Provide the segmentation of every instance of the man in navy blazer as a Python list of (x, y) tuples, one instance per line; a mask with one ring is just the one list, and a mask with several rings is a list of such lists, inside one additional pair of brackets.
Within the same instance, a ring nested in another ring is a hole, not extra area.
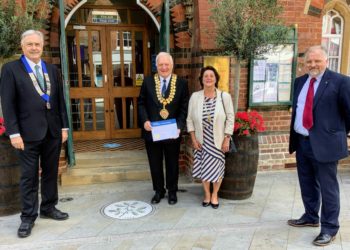
[[(308, 74), (295, 79), (292, 115), (290, 132), (289, 153), (296, 152), (297, 169), (303, 203), (305, 210), (304, 214), (298, 219), (287, 220), (289, 225), (297, 227), (303, 227), (307, 226), (318, 227), (321, 221), (321, 230), (319, 235), (314, 239), (313, 243), (318, 246), (324, 246), (329, 244), (334, 240), (339, 228), (338, 218), (340, 209), (339, 186), (337, 179), (337, 164), (339, 160), (348, 156), (347, 135), (350, 128), (350, 78), (327, 69), (327, 52), (320, 46), (312, 46), (305, 52), (305, 63)], [(308, 94), (312, 84), (313, 88), (313, 99), (308, 112)], [(319, 217), (320, 207), (322, 212)]]
[[(168, 202), (171, 206), (177, 203), (177, 199), (179, 167), (180, 142), (181, 142), (180, 132), (185, 128), (189, 96), (188, 91), (187, 81), (178, 77), (172, 73), (173, 69), (173, 60), (170, 54), (165, 52), (160, 52), (156, 58), (157, 72), (154, 76), (145, 78), (142, 85), (138, 101), (138, 107), (139, 121), (143, 128), (142, 132), (144, 139), (150, 167), (153, 186), (155, 193), (150, 202), (157, 205), (166, 194), (165, 186), (168, 191)], [(152, 129), (151, 122), (161, 121), (168, 119), (176, 119), (176, 123), (178, 130), (178, 137), (173, 139), (168, 139), (160, 141), (153, 141), (152, 134)], [(163, 165), (163, 157), (165, 160), (166, 177), (164, 182)]]
[(55, 207), (58, 201), (57, 181), (58, 173), (58, 164), (61, 147), (61, 143), (67, 139), (68, 122), (62, 87), (62, 82), (56, 67), (41, 60), (44, 42), (44, 36), (40, 31), (28, 30), (22, 34), (21, 43), (23, 54), (20, 60), (9, 62), (3, 66), (1, 74), (0, 91), (6, 131), (10, 138), (12, 146), (17, 149), (21, 166), (20, 190), (22, 207), (21, 218), (21, 224), (17, 233), (20, 238), (29, 236), (38, 215), (39, 203), (38, 195), (39, 183), (39, 163), (41, 168), (41, 177), (40, 182), (41, 192), (40, 217), (61, 220), (68, 219), (68, 214), (60, 211)]

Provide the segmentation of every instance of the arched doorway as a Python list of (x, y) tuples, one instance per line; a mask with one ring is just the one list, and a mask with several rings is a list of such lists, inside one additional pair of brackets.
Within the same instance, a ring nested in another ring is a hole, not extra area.
[(71, 105), (72, 113), (73, 135), (74, 139), (95, 139), (134, 138), (140, 136), (140, 130), (137, 119), (137, 99), (144, 76), (151, 74), (154, 63), (153, 63), (158, 46), (158, 31), (150, 17), (138, 6), (130, 1), (118, 1), (114, 4), (98, 4), (97, 0), (93, 5), (86, 4), (76, 11), (70, 20), (66, 29)]

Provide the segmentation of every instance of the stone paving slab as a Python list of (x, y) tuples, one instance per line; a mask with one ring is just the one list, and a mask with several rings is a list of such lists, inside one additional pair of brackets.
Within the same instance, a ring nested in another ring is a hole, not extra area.
[(179, 186), (182, 192), (178, 193), (178, 203), (174, 206), (169, 206), (166, 199), (155, 205), (152, 213), (144, 217), (133, 220), (120, 220), (107, 217), (100, 212), (106, 205), (123, 200), (137, 200), (149, 203), (153, 194), (151, 182), (130, 182), (69, 187), (59, 187), (60, 198), (74, 198), (67, 202), (59, 202), (58, 208), (69, 213), (71, 219), (64, 221), (55, 221), (37, 218), (31, 236), (24, 239), (17, 238), (16, 233), (20, 223), (19, 214), (4, 217), (0, 217), (0, 249), (55, 249), (59, 250), (92, 249), (102, 250), (110, 249), (216, 249), (259, 250), (263, 249), (274, 250), (284, 249), (291, 250), (326, 249), (343, 250), (350, 249), (350, 170), (342, 169), (339, 173), (339, 178), (341, 193), (341, 210), (340, 221), (341, 227), (336, 239), (333, 244), (325, 248), (313, 246), (311, 241), (319, 234), (319, 228), (295, 228), (287, 226), (286, 221), (293, 217), (299, 217), (303, 211), (296, 171), (270, 172), (260, 172), (257, 177), (253, 196), (247, 200), (237, 201), (220, 199), (220, 207), (216, 211), (210, 207), (201, 208), (202, 194), (201, 184), (187, 182), (183, 178)]

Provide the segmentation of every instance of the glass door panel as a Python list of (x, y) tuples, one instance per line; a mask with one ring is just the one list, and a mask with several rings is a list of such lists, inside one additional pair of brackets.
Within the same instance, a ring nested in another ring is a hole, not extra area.
[(135, 58), (136, 74), (143, 74), (145, 73), (144, 62), (144, 55), (143, 57), (144, 51), (144, 43), (143, 32), (137, 31), (135, 33)]
[(73, 134), (74, 138), (79, 139), (97, 139), (108, 138), (109, 114), (108, 98), (108, 86), (106, 81), (107, 75), (106, 76), (107, 69), (105, 61), (105, 45), (106, 41), (105, 34), (105, 28), (101, 27), (94, 27), (90, 26), (82, 30), (68, 30), (67, 34), (69, 74), (71, 85), (70, 91), (72, 112)]
[(107, 29), (108, 42), (111, 53), (106, 53), (111, 55), (109, 59), (110, 77), (114, 80), (110, 80), (111, 92), (110, 104), (113, 109), (113, 113), (114, 117), (111, 119), (112, 137), (139, 137), (141, 131), (137, 123), (137, 100), (140, 89), (136, 84), (136, 74), (142, 74), (142, 76), (146, 73), (145, 60), (147, 48), (145, 50), (145, 33), (143, 29), (137, 28), (111, 28), (113, 27)]
[(139, 137), (141, 134), (137, 119), (137, 99), (139, 95), (140, 86), (145, 75), (149, 74), (150, 68), (148, 60), (149, 56), (147, 45), (148, 38), (144, 28), (136, 27), (119, 27), (85, 26), (84, 30), (67, 30), (67, 36), (69, 68), (71, 105), (73, 125), (73, 134), (76, 139), (94, 139), (127, 138)]

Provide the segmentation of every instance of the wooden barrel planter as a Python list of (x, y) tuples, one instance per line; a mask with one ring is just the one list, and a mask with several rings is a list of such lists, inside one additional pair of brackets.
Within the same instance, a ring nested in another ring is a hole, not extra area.
[(20, 166), (18, 158), (16, 151), (12, 146), (8, 138), (4, 136), (0, 136), (0, 199), (0, 216), (8, 215), (17, 213), (21, 210), (20, 199), (19, 183), (20, 177)]
[(258, 136), (256, 134), (251, 136), (240, 136), (234, 135), (233, 139), (237, 148), (237, 152), (233, 153), (227, 154), (226, 158), (225, 169), (225, 173), (221, 187), (219, 193), (219, 197), (226, 199), (237, 200), (241, 200), (249, 198), (252, 194), (255, 182), (257, 171), (259, 152)]

